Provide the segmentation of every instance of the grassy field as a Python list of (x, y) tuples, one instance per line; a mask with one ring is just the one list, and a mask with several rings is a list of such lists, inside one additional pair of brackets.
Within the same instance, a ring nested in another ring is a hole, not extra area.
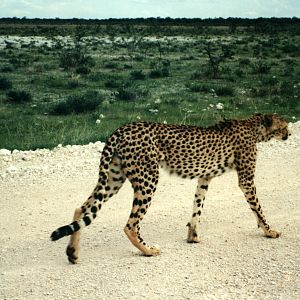
[(47, 34), (35, 36), (33, 28), (29, 26), (27, 35), (0, 35), (0, 148), (28, 150), (26, 149), (51, 148), (59, 144), (81, 144), (103, 140), (120, 125), (129, 122), (141, 120), (206, 126), (225, 118), (238, 118), (247, 116), (256, 112), (267, 113), (277, 113), (291, 121), (300, 120), (299, 92), (300, 88), (299, 46), (300, 38), (298, 34), (290, 34), (285, 31), (274, 34), (251, 33), (240, 31), (230, 32), (230, 28), (223, 28), (222, 32), (211, 34), (183, 34), (180, 27), (170, 36), (126, 32), (115, 34), (100, 33), (92, 35), (79, 25), (73, 31), (63, 36)]

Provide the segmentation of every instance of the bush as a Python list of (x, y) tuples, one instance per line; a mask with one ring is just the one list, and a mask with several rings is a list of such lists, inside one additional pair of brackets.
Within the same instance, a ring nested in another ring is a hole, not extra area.
[(164, 67), (162, 68), (160, 68), (152, 70), (149, 73), (149, 77), (152, 78), (161, 78), (170, 76), (170, 72), (168, 68)]
[(12, 90), (7, 93), (7, 99), (9, 102), (16, 103), (21, 103), (30, 102), (32, 99), (32, 95), (28, 92), (23, 90), (17, 91), (19, 90)]
[(284, 82), (281, 82), (279, 87), (279, 91), (281, 95), (290, 96), (297, 96), (298, 99), (298, 90), (296, 85), (292, 82), (286, 81), (282, 81)]
[(113, 88), (119, 88), (123, 86), (124, 84), (123, 80), (119, 77), (115, 76), (110, 76), (107, 81), (105, 81), (104, 85), (105, 87), (110, 89)]
[(234, 94), (234, 90), (232, 87), (223, 85), (218, 85), (203, 83), (191, 83), (193, 84), (188, 84), (187, 87), (193, 92), (213, 93), (217, 95), (218, 96), (233, 96)]
[(278, 84), (279, 80), (278, 77), (274, 76), (265, 76), (267, 77), (263, 77), (261, 80), (261, 84), (264, 86), (265, 85), (272, 86), (276, 86), (274, 85)]
[(77, 74), (81, 74), (86, 75), (90, 73), (91, 71), (88, 67), (84, 66), (80, 66), (76, 68), (76, 72)]
[(250, 95), (253, 97), (265, 97), (270, 94), (270, 89), (266, 87), (252, 87), (250, 91)]
[(114, 62), (106, 62), (105, 64), (104, 62), (104, 67), (110, 69), (114, 69), (118, 68), (118, 63)]
[(12, 85), (11, 81), (8, 79), (4, 77), (0, 77), (0, 90), (6, 90), (11, 89)]
[(12, 65), (5, 65), (1, 68), (1, 72), (5, 73), (9, 73), (14, 71), (14, 69)]
[(95, 63), (94, 59), (90, 56), (84, 54), (80, 48), (76, 48), (72, 49), (65, 50), (61, 53), (60, 58), (60, 62), (59, 66), (67, 70), (84, 66), (88, 68), (89, 67), (94, 67)]
[(157, 61), (153, 61), (150, 63), (150, 67), (153, 69), (149, 72), (149, 77), (152, 78), (158, 78), (169, 77), (170, 75), (170, 64), (171, 64), (169, 60), (161, 60)]
[(120, 88), (119, 88), (117, 92), (118, 92), (117, 96), (119, 100), (128, 101), (133, 101), (137, 99), (138, 97), (138, 93), (133, 89), (129, 87), (122, 87)]
[(65, 79), (61, 77), (53, 75), (51, 75), (46, 77), (46, 85), (51, 88), (64, 88), (65, 86)]
[(93, 111), (98, 107), (103, 99), (102, 98), (99, 94), (100, 93), (93, 91), (95, 92), (88, 92), (84, 94), (78, 95), (79, 94), (70, 96), (64, 101), (62, 101), (55, 105), (52, 110), (51, 113), (55, 115), (66, 115), (74, 113), (77, 114), (85, 113)]
[(245, 76), (245, 72), (241, 69), (237, 68), (239, 69), (236, 69), (234, 70), (234, 74), (238, 77), (244, 77)]
[(271, 65), (268, 63), (261, 60), (258, 60), (258, 61), (252, 64), (252, 69), (254, 74), (267, 74), (269, 73), (271, 69)]
[(212, 92), (213, 86), (211, 84), (201, 83), (191, 83), (186, 86), (193, 92), (201, 92), (208, 93)]
[(80, 79), (72, 78), (69, 80), (68, 79), (67, 86), (68, 88), (73, 89), (78, 88), (81, 84), (79, 80)]
[(130, 73), (130, 74), (132, 78), (132, 79), (137, 80), (144, 80), (146, 76), (143, 72), (142, 70), (135, 70)]
[(234, 94), (234, 88), (231, 87), (231, 86), (219, 85), (221, 86), (216, 86), (214, 87), (215, 93), (218, 96), (233, 96)]
[(249, 58), (240, 58), (239, 61), (239, 65), (242, 66), (246, 66), (251, 64), (249, 63), (251, 63)]

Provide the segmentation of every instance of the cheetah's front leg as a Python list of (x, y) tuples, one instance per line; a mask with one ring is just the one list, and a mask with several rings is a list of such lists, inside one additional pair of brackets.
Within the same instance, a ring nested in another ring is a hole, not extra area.
[(208, 189), (208, 186), (211, 180), (211, 178), (199, 178), (195, 195), (193, 207), (193, 212), (191, 220), (187, 225), (189, 227), (187, 241), (190, 243), (196, 243), (200, 242), (199, 233), (200, 216), (201, 216), (203, 205), (204, 205), (205, 195)]
[(246, 174), (241, 174), (241, 171), (239, 174), (239, 186), (243, 192), (247, 201), (249, 204), (251, 209), (255, 215), (257, 219), (258, 225), (264, 232), (265, 236), (271, 238), (278, 238), (281, 234), (282, 233), (276, 231), (276, 230), (271, 229), (268, 223), (267, 222), (256, 194), (256, 189), (254, 184), (253, 175)]

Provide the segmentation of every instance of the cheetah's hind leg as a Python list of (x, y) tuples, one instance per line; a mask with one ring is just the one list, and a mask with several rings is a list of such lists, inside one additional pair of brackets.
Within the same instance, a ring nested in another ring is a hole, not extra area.
[[(151, 204), (152, 198), (156, 189), (156, 185), (158, 182), (159, 172), (157, 163), (155, 162), (147, 164), (148, 169), (141, 167), (139, 172), (132, 172), (136, 175), (130, 175), (129, 180), (131, 181), (134, 192), (134, 197), (132, 209), (129, 219), (124, 229), (124, 231), (129, 239), (133, 245), (139, 249), (145, 256), (155, 256), (160, 254), (160, 249), (157, 247), (147, 245), (143, 239), (140, 234), (140, 228), (139, 224), (142, 220)], [(141, 173), (144, 173), (144, 177), (137, 176)], [(128, 170), (132, 174), (128, 169), (127, 172), (128, 175)]]

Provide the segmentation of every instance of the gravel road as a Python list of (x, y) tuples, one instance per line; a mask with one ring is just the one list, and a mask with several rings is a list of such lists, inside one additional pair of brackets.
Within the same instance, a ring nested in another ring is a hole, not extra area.
[(54, 229), (71, 221), (74, 209), (82, 204), (89, 195), (97, 180), (98, 163), (103, 144), (97, 143), (84, 146), (59, 146), (52, 150), (41, 150), (24, 152), (0, 150), (0, 200), (2, 215), (0, 219), (0, 299), (194, 299), (300, 299), (300, 239), (300, 122), (290, 124), (292, 135), (288, 141), (260, 144), (256, 175), (257, 192), (268, 221), (276, 229), (282, 232), (280, 239), (267, 239), (262, 236), (262, 231), (257, 229), (256, 220), (237, 185), (237, 177), (234, 171), (213, 180), (207, 194), (201, 226), (201, 244), (186, 244), (187, 223), (190, 219), (196, 182), (171, 176), (162, 171), (158, 188), (151, 207), (142, 224), (142, 235), (149, 244), (158, 244), (163, 252), (158, 257), (144, 257), (130, 243), (122, 231), (131, 210), (132, 194), (131, 186), (127, 182), (119, 193), (104, 206), (94, 223), (83, 231), (80, 264), (69, 265), (64, 252), (67, 242), (67, 238), (52, 243), (48, 237)]

